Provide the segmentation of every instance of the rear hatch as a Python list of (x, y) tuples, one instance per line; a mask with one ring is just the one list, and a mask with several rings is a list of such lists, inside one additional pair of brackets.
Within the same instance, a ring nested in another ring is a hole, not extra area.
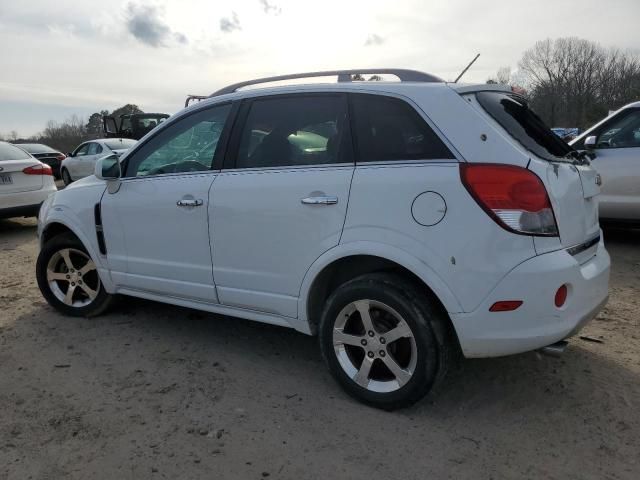
[[(565, 142), (556, 136), (528, 106), (526, 101), (521, 96), (507, 92), (491, 91), (480, 91), (475, 94), (478, 102), (495, 122), (514, 140), (527, 150), (530, 157), (528, 168), (539, 176), (545, 185), (552, 204), (559, 232), (559, 238), (534, 237), (537, 253), (556, 249), (586, 246), (599, 235), (599, 227), (597, 197), (599, 190), (596, 171), (590, 166), (588, 159), (574, 150)], [(591, 245), (583, 250), (595, 252), (595, 246)], [(585, 258), (583, 253), (580, 260)]]
[(33, 175), (25, 174), (23, 170), (35, 165), (41, 165), (41, 163), (23, 150), (5, 142), (0, 142), (0, 194), (32, 191), (42, 189), (44, 180), (42, 175)]

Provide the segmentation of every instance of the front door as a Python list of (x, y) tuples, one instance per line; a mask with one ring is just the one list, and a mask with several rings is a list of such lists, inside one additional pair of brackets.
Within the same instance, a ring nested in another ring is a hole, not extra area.
[(597, 137), (596, 157), (592, 165), (602, 177), (602, 183), (600, 199), (600, 218), (607, 219), (635, 220), (640, 219), (640, 109), (628, 109), (623, 111), (604, 125)]
[(102, 218), (109, 267), (114, 281), (119, 287), (182, 298), (215, 303), (217, 299), (213, 280), (208, 222), (209, 192), (217, 174), (213, 167), (216, 156), (222, 154), (218, 146), (225, 123), (231, 108), (231, 103), (199, 110), (170, 124), (130, 154), (124, 162), (125, 173), (118, 191), (114, 193), (105, 192), (101, 205)]
[(220, 302), (227, 305), (292, 317), (297, 317), (297, 301), (302, 281), (307, 270), (318, 257), (339, 243), (345, 218), (351, 181), (354, 167), (347, 118), (346, 97), (341, 94), (294, 95), (262, 97), (244, 102), (239, 113), (238, 127), (234, 129), (224, 169), (216, 180), (210, 196), (211, 233), (213, 244), (214, 275)]

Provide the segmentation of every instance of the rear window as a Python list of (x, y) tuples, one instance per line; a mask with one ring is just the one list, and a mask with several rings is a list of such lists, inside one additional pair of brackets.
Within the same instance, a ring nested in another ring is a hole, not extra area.
[(28, 152), (33, 154), (34, 153), (43, 153), (54, 152), (55, 150), (54, 149), (43, 144), (19, 144), (19, 147)]
[(137, 143), (135, 140), (127, 139), (116, 139), (112, 140), (106, 140), (103, 142), (106, 146), (112, 150), (125, 149), (129, 149)]
[(488, 114), (492, 117), (515, 139), (527, 149), (542, 159), (553, 160), (566, 156), (572, 149), (569, 145), (552, 132), (548, 126), (529, 108), (526, 101), (518, 95), (499, 92), (478, 92), (476, 96), (478, 101)]
[(29, 159), (32, 157), (23, 150), (17, 147), (7, 143), (0, 142), (0, 161), (18, 160)]
[(399, 99), (379, 95), (365, 94), (353, 94), (352, 99), (355, 118), (355, 126), (359, 157), (359, 162), (443, 159), (451, 159), (455, 158), (449, 150), (433, 131), (410, 105)]

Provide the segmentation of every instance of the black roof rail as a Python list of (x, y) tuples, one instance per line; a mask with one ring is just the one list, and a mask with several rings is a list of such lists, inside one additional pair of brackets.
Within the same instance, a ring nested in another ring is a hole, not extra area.
[(197, 95), (188, 95), (185, 102), (185, 108), (189, 106), (190, 103), (194, 101), (198, 101), (198, 102), (203, 100), (209, 98), (209, 96)]
[(444, 82), (444, 80), (434, 75), (418, 71), (408, 69), (386, 68), (368, 68), (366, 69), (359, 69), (337, 70), (310, 72), (267, 77), (240, 82), (227, 86), (213, 93), (211, 97), (235, 92), (240, 88), (256, 84), (287, 80), (331, 76), (338, 76), (338, 82), (352, 82), (352, 75), (365, 74), (391, 74), (397, 76), (401, 82)]

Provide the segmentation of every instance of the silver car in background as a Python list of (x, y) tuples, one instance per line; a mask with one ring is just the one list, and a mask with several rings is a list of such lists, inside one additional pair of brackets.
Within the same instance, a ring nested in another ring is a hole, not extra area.
[(587, 130), (570, 143), (574, 148), (580, 150), (584, 149), (589, 150), (595, 154), (592, 164), (601, 176), (602, 184), (601, 188), (599, 213), (601, 221), (605, 222), (626, 223), (640, 226), (640, 102), (635, 102), (625, 106)]

